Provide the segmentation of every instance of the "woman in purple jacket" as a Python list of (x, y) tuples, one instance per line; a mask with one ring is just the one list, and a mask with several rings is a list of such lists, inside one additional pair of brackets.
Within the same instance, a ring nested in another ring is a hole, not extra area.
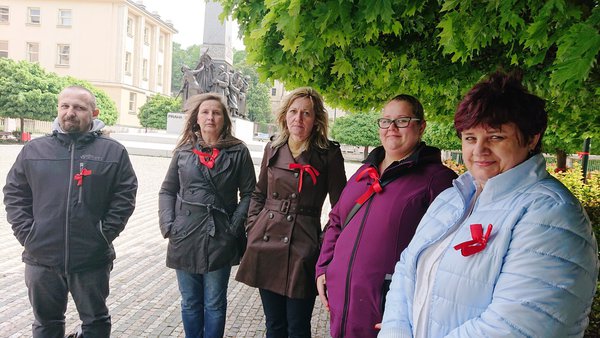
[(384, 293), (389, 282), (386, 277), (391, 275), (403, 249), (408, 245), (420, 220), (430, 204), (439, 193), (449, 187), (456, 174), (441, 163), (440, 149), (425, 145), (421, 140), (426, 124), (422, 105), (417, 99), (409, 95), (397, 95), (385, 105), (382, 117), (377, 120), (382, 146), (375, 148), (348, 182), (338, 202), (330, 213), (330, 218), (316, 269), (317, 286), (321, 302), (330, 311), (331, 337), (375, 337), (377, 332), (373, 325), (382, 321)]

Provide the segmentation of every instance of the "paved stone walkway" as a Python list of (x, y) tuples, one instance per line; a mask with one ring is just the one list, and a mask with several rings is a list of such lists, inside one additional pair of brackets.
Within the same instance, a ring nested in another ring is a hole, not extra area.
[[(132, 162), (138, 177), (139, 185), (136, 209), (123, 233), (114, 241), (117, 257), (111, 279), (111, 293), (108, 299), (108, 305), (111, 312), (113, 325), (113, 337), (184, 337), (179, 305), (180, 299), (174, 271), (164, 266), (167, 242), (160, 234), (157, 217), (158, 191), (170, 162), (170, 158), (132, 156)], [(0, 337), (30, 337), (33, 317), (28, 300), (23, 276), (24, 266), (21, 260), (22, 247), (13, 236), (3, 205), (0, 209), (0, 291)], [(264, 318), (258, 290), (232, 280), (236, 270), (234, 267), (229, 285), (227, 318), (225, 332), (225, 337), (265, 337)], [(328, 314), (317, 300), (312, 320), (312, 337), (329, 337), (329, 323)], [(0, 185), (4, 187), (6, 175), (21, 147), (16, 145), (0, 145)], [(73, 331), (79, 323), (74, 303), (70, 300), (66, 314), (67, 332)], [(354, 163), (348, 163), (346, 169), (350, 175), (359, 167)], [(328, 204), (324, 209), (323, 219), (327, 218)]]

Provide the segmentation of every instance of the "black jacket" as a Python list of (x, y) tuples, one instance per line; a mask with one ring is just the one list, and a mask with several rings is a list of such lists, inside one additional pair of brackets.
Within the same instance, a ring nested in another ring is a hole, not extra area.
[(71, 135), (55, 132), (51, 135), (32, 140), (24, 146), (8, 174), (6, 185), (3, 190), (7, 217), (16, 237), (24, 247), (23, 258), (24, 263), (60, 269), (66, 273), (78, 272), (105, 266), (114, 260), (115, 254), (112, 242), (124, 228), (134, 210), (137, 187), (137, 179), (125, 148), (115, 140), (101, 136), (99, 130), (85, 133), (75, 140)]
[[(244, 227), (251, 195), (256, 183), (254, 168), (250, 154), (246, 146), (241, 143), (221, 150), (215, 161), (215, 165), (211, 170), (199, 163), (197, 155), (192, 152), (192, 147), (188, 145), (178, 149), (175, 153), (159, 193), (159, 219), (161, 232), (164, 237), (169, 239), (166, 262), (167, 267), (200, 274), (238, 264), (245, 247), (245, 236)], [(240, 199), (238, 204), (238, 191)]]

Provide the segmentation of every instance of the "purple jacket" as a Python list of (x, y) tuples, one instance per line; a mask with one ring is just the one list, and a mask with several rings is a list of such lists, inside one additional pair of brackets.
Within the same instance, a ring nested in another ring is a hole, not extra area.
[(422, 143), (417, 151), (404, 161), (392, 163), (382, 174), (380, 181), (393, 180), (385, 186), (382, 191), (366, 201), (342, 231), (342, 226), (348, 214), (358, 199), (371, 185), (372, 180), (365, 175), (357, 181), (359, 174), (368, 167), (373, 167), (377, 170), (385, 155), (383, 147), (378, 147), (371, 152), (365, 162), (349, 180), (338, 202), (330, 213), (330, 219), (316, 268), (316, 276), (326, 273), (326, 284), (329, 301), (332, 337), (376, 337), (377, 333), (373, 326), (382, 321), (382, 290), (386, 273), (391, 275), (403, 249), (407, 246), (414, 234), (418, 224), (430, 204), (438, 194), (450, 186), (457, 175), (441, 163), (440, 150)]

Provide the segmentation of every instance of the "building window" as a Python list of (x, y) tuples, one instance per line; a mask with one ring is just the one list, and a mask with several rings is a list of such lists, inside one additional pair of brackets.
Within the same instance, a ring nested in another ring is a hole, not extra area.
[(165, 38), (164, 34), (160, 34), (159, 39), (159, 51), (162, 52), (164, 51), (165, 45)]
[(58, 47), (57, 58), (57, 65), (62, 66), (67, 66), (69, 65), (70, 57), (70, 45), (66, 44), (58, 44), (57, 47)]
[(69, 9), (59, 9), (58, 12), (58, 25), (60, 26), (67, 27), (71, 27), (72, 25), (72, 11)]
[(133, 18), (129, 17), (127, 19), (127, 34), (129, 37), (133, 37), (134, 25)]
[(8, 41), (6, 40), (0, 40), (0, 57), (8, 58)]
[(131, 75), (131, 58), (132, 60), (131, 54), (130, 52), (126, 52), (125, 55), (125, 72), (127, 75)]
[(143, 80), (147, 81), (148, 79), (148, 61), (147, 59), (143, 59), (142, 68), (142, 74)]
[(5, 23), (9, 23), (9, 7), (5, 6), (0, 6), (0, 24)]
[(271, 91), (271, 96), (276, 96), (277, 91), (276, 88), (272, 88)]
[(28, 7), (28, 24), (39, 25), (41, 22), (41, 13), (40, 8), (32, 7)]
[(163, 69), (162, 65), (158, 65), (157, 74), (157, 83), (160, 87), (162, 85), (163, 81)]
[(136, 93), (132, 92), (130, 92), (129, 97), (129, 101), (128, 110), (129, 114), (135, 114), (136, 112)]
[(27, 42), (26, 45), (27, 60), (30, 62), (38, 62), (39, 60), (39, 43), (31, 42)]
[(148, 27), (144, 27), (144, 34), (143, 36), (145, 45), (149, 45), (150, 43), (150, 29)]

